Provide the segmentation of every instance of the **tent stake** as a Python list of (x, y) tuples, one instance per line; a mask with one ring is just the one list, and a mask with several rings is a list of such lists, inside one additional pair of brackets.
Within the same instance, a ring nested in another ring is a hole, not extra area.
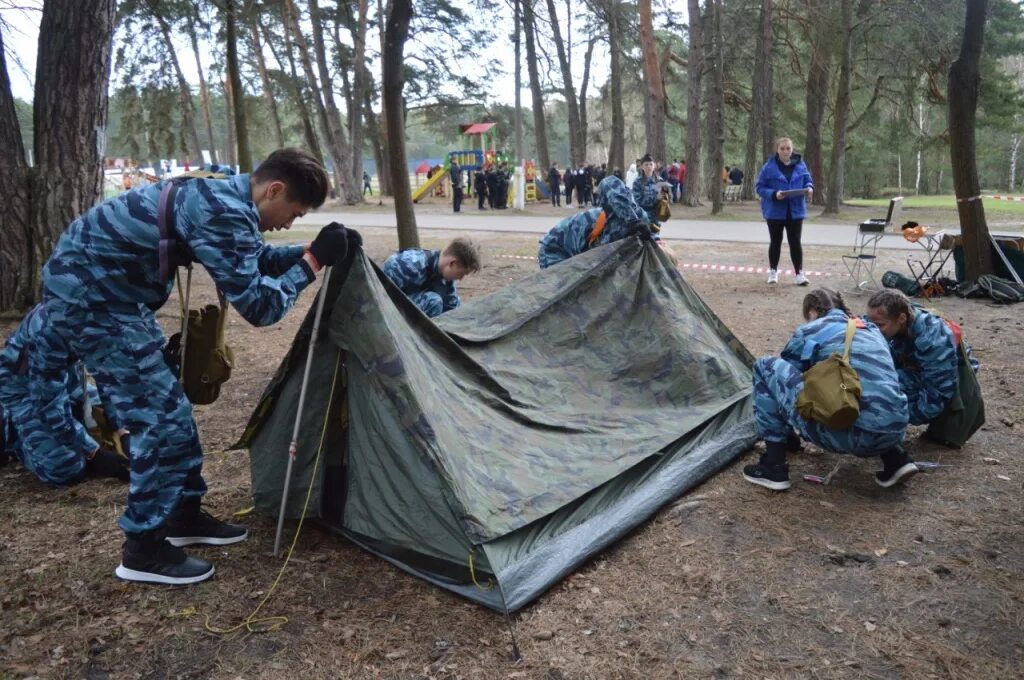
[(327, 266), (324, 271), (324, 275), (317, 303), (312, 332), (310, 339), (300, 393), (297, 411), (288, 453), (288, 459), (278, 519), (273, 553), (275, 558), (280, 557), (280, 547), (284, 518), (293, 466), (297, 451), (297, 442), (308, 384), (315, 345), (317, 340), (332, 267)]

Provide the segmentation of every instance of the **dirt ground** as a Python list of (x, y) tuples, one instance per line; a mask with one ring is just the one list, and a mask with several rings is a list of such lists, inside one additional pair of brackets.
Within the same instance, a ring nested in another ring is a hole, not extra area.
[[(46, 488), (14, 464), (0, 470), (0, 678), (388, 678), (392, 679), (519, 678), (554, 680), (620, 678), (1007, 678), (1024, 676), (1024, 467), (1019, 432), (1024, 425), (1020, 349), (1024, 345), (1023, 306), (1004, 307), (946, 297), (933, 306), (963, 323), (979, 360), (989, 422), (961, 452), (918, 442), (919, 427), (910, 431), (907, 446), (916, 459), (942, 464), (895, 490), (880, 490), (871, 479), (875, 461), (836, 457), (811, 448), (791, 458), (793, 490), (777, 495), (743, 482), (739, 469), (758, 454), (754, 449), (550, 590), (510, 620), (403, 573), (335, 536), (305, 525), (290, 564), (260, 616), (287, 616), (287, 623), (273, 632), (210, 632), (240, 625), (274, 585), (282, 563), (271, 555), (275, 522), (266, 516), (242, 515), (251, 539), (237, 547), (196, 550), (217, 564), (216, 579), (192, 588), (147, 587), (115, 580), (121, 537), (115, 523), (127, 494), (123, 484), (95, 480), (63, 491)], [(232, 315), (229, 336), (239, 361), (217, 405), (195, 409), (206, 450), (207, 505), (222, 518), (250, 506), (248, 457), (244, 451), (225, 451), (236, 439), (312, 300), (311, 290), (281, 324), (258, 330)], [(698, 269), (683, 268), (687, 280), (756, 355), (778, 353), (798, 321), (802, 294), (789, 277), (770, 289), (761, 274)], [(464, 299), (482, 295), (535, 270), (536, 235), (481, 234), (488, 256), (485, 269), (459, 287)], [(673, 245), (682, 264), (764, 266), (764, 246), (679, 241)], [(808, 247), (806, 267), (818, 282), (843, 287), (840, 250)], [(367, 252), (380, 262), (396, 245), (393, 231), (366, 229)], [(804, 474), (826, 475), (839, 462), (841, 467), (828, 487), (801, 481)], [(901, 253), (885, 253), (878, 268), (906, 271)], [(425, 247), (441, 247), (453, 234), (424, 232)], [(519, 664), (510, 661), (511, 629), (523, 656)], [(196, 297), (213, 301), (210, 283), (202, 279)], [(160, 316), (168, 329), (174, 322), (174, 299)], [(866, 297), (854, 294), (850, 307), (862, 309)]]

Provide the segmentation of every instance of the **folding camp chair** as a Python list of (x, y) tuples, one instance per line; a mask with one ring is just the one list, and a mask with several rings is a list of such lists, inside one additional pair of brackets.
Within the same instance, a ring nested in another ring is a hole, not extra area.
[(871, 219), (861, 223), (858, 227), (853, 246), (853, 253), (841, 257), (848, 274), (849, 280), (854, 290), (876, 289), (881, 287), (873, 272), (877, 258), (877, 247), (886, 232), (897, 220), (902, 206), (903, 196), (890, 199), (887, 215), (884, 219)]

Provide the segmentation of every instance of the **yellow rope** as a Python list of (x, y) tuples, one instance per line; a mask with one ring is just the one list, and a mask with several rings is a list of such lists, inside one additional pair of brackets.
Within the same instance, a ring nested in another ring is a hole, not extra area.
[(493, 582), (489, 581), (486, 587), (481, 585), (476, 579), (474, 567), (474, 552), (472, 548), (468, 554), (468, 566), (472, 581), (475, 586), (482, 590), (491, 590), (494, 586)]
[[(216, 628), (210, 625), (210, 614), (205, 615), (205, 630), (215, 634), (224, 635), (232, 633), (244, 627), (250, 633), (272, 632), (279, 629), (290, 620), (284, 616), (277, 616), (257, 618), (255, 617), (275, 592), (287, 568), (301, 530), (313, 489), (326, 435), (330, 411), (341, 360), (341, 353), (339, 350), (330, 391), (331, 397), (327, 405), (323, 427), (314, 462), (314, 466), (299, 522), (283, 563), (278, 574), (269, 590), (253, 611), (238, 624), (229, 628)], [(179, 612), (171, 616), (191, 616), (199, 612), (193, 607), (189, 607)]]

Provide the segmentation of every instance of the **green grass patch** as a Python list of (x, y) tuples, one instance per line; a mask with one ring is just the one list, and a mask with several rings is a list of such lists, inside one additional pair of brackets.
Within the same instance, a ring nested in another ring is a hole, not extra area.
[[(903, 209), (946, 209), (952, 211), (956, 211), (956, 203), (954, 195), (926, 195), (906, 197), (903, 202)], [(989, 200), (984, 200), (986, 213), (999, 213), (1024, 214), (1024, 202)], [(846, 201), (847, 205), (858, 206), (887, 208), (890, 199), (857, 199)]]

